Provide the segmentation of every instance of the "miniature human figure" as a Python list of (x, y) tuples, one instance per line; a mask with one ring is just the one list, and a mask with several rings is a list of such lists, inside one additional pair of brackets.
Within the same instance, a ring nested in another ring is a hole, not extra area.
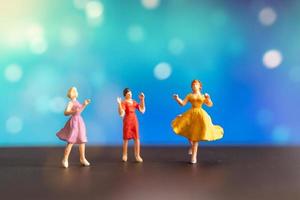
[(123, 91), (123, 96), (126, 98), (122, 101), (123, 100), (119, 97), (117, 98), (118, 106), (118, 111), (120, 116), (123, 117), (123, 151), (122, 160), (126, 163), (127, 159), (128, 140), (133, 139), (134, 141), (134, 150), (135, 158), (137, 162), (143, 162), (143, 160), (140, 155), (140, 148), (139, 131), (138, 120), (136, 115), (135, 112), (136, 109), (143, 113), (145, 112), (145, 96), (142, 92), (139, 96), (140, 102), (139, 104), (135, 101), (132, 98), (132, 93), (130, 89), (126, 87)]
[(56, 134), (59, 138), (60, 139), (66, 141), (67, 143), (64, 153), (64, 156), (62, 160), (62, 165), (64, 168), (68, 168), (68, 159), (73, 145), (75, 144), (79, 144), (80, 162), (83, 166), (89, 166), (90, 164), (87, 160), (85, 156), (85, 143), (87, 142), (86, 129), (85, 124), (82, 117), (81, 118), (81, 113), (91, 101), (90, 99), (86, 99), (83, 104), (81, 104), (77, 101), (78, 93), (76, 87), (71, 87), (68, 91), (67, 95), (71, 100), (68, 104), (64, 112), (65, 117), (66, 116), (71, 116), (62, 129)]
[(173, 97), (178, 103), (180, 106), (185, 106), (189, 101), (193, 107), (181, 115), (177, 116), (172, 122), (172, 127), (174, 132), (187, 138), (191, 146), (189, 150), (189, 154), (191, 154), (191, 164), (197, 163), (197, 157), (198, 141), (210, 141), (217, 140), (222, 138), (224, 132), (222, 127), (215, 125), (214, 126), (210, 117), (204, 109), (202, 109), (202, 103), (209, 107), (213, 106), (213, 103), (209, 95), (210, 94), (205, 93), (204, 96), (201, 92), (202, 88), (202, 83), (198, 80), (193, 80), (191, 84), (192, 89), (192, 93), (187, 95), (184, 100), (180, 99), (178, 95), (174, 93)]

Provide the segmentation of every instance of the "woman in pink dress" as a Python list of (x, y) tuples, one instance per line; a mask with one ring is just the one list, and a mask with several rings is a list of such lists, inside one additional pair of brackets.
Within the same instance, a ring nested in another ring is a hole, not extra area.
[(89, 166), (90, 164), (87, 160), (85, 156), (85, 144), (87, 141), (85, 124), (80, 114), (90, 102), (90, 99), (85, 100), (82, 106), (77, 100), (78, 94), (76, 87), (71, 87), (68, 92), (67, 95), (71, 100), (68, 104), (65, 110), (64, 114), (67, 116), (71, 116), (62, 129), (56, 134), (58, 138), (67, 142), (67, 145), (65, 149), (64, 156), (62, 161), (62, 165), (64, 168), (68, 168), (68, 161), (69, 155), (74, 144), (79, 144), (80, 159), (80, 163), (84, 166)]
[(123, 102), (120, 97), (117, 99), (118, 103), (118, 110), (121, 117), (124, 117), (123, 122), (123, 154), (122, 159), (125, 163), (127, 160), (127, 156), (128, 140), (133, 139), (134, 141), (134, 148), (135, 158), (137, 162), (143, 162), (143, 160), (140, 155), (140, 146), (138, 120), (135, 111), (138, 110), (143, 113), (145, 112), (145, 103), (144, 99), (145, 97), (143, 93), (142, 92), (139, 96), (140, 100), (140, 104), (139, 104), (135, 101), (132, 98), (132, 93), (129, 88), (125, 88), (123, 92), (125, 99)]

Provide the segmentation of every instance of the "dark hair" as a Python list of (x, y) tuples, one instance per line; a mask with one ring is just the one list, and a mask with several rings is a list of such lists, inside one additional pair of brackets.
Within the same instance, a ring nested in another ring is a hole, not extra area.
[(131, 91), (129, 88), (125, 88), (123, 91), (123, 96), (125, 97), (127, 93)]
[(198, 80), (196, 79), (192, 81), (191, 84), (191, 88), (194, 83), (199, 83), (200, 85), (200, 87), (202, 87), (202, 83)]

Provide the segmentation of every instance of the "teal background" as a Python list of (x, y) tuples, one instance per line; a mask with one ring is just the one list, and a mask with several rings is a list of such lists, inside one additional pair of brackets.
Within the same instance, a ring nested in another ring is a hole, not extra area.
[[(171, 130), (170, 123), (177, 115), (187, 110), (189, 106), (182, 108), (172, 99), (172, 93), (178, 93), (182, 98), (191, 91), (190, 83), (194, 78), (203, 82), (203, 92), (209, 92), (214, 103), (214, 107), (205, 109), (211, 116), (214, 123), (222, 126), (226, 133), (222, 140), (210, 143), (214, 145), (300, 145), (299, 125), (300, 79), (300, 23), (300, 2), (295, 0), (282, 1), (220, 0), (161, 0), (155, 8), (149, 9), (140, 1), (109, 0), (93, 1), (91, 5), (97, 5), (94, 11), (94, 18), (88, 18), (86, 6), (91, 1), (73, 0), (16, 0), (6, 1), (0, 0), (0, 90), (1, 94), (0, 115), (0, 146), (23, 146), (60, 145), (64, 144), (54, 135), (68, 119), (62, 114), (67, 102), (66, 92), (72, 86), (77, 86), (80, 102), (89, 97), (93, 101), (83, 114), (88, 132), (89, 145), (117, 145), (122, 143), (122, 122), (117, 112), (116, 98), (122, 95), (123, 88), (130, 87), (136, 100), (139, 92), (143, 91), (146, 96), (146, 114), (139, 114), (141, 141), (143, 145), (187, 145), (186, 139), (176, 135)], [(263, 55), (273, 48), (282, 54), (282, 61), (276, 68), (268, 69), (263, 62)], [(274, 23), (266, 26), (259, 21), (259, 13), (266, 7), (272, 8), (277, 15)], [(154, 74), (155, 67), (163, 61), (172, 71), (166, 79), (160, 81)]]

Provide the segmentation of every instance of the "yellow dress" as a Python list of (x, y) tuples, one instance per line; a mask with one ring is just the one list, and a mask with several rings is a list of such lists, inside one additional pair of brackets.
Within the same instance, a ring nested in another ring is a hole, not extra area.
[(224, 132), (222, 127), (217, 125), (213, 125), (212, 121), (210, 117), (204, 109), (202, 109), (202, 105), (205, 99), (204, 95), (197, 95), (189, 94), (187, 97), (192, 106), (193, 107), (181, 115), (177, 116), (172, 122), (172, 127), (174, 132), (187, 138), (191, 141), (210, 141), (217, 140), (222, 138)]

